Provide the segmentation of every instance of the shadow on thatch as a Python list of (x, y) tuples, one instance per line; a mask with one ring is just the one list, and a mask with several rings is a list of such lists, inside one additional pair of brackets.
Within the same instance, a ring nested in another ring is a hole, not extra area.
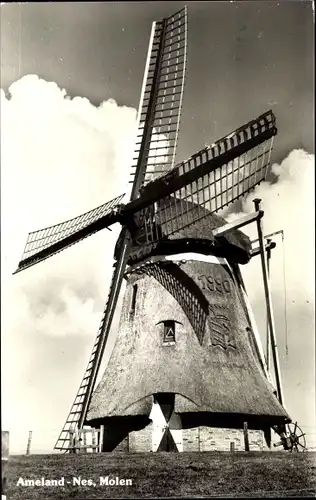
[(153, 276), (177, 301), (182, 308), (188, 319), (201, 345), (204, 337), (207, 316), (209, 313), (209, 303), (198, 286), (193, 279), (186, 274), (178, 265), (172, 262), (159, 262), (161, 263), (148, 265), (143, 268), (148, 276)]

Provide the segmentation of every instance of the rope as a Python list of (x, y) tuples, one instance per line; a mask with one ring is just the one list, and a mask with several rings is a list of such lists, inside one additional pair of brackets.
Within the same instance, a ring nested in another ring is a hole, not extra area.
[(282, 231), (282, 250), (283, 270), (283, 277), (284, 297), (284, 306), (285, 334), (285, 346), (286, 356), (288, 356), (288, 334), (287, 313), (287, 298), (286, 281), (285, 260), (285, 250), (284, 235), (284, 231)]

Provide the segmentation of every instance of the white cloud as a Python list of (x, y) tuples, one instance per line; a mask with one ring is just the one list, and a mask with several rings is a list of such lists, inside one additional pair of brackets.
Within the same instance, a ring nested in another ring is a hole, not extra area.
[[(36, 426), (36, 422), (47, 421), (47, 425), (52, 425), (52, 418), (47, 416), (48, 393), (56, 411), (54, 423), (62, 424), (80, 379), (100, 321), (112, 271), (114, 245), (119, 232), (118, 225), (112, 232), (103, 231), (48, 260), (12, 277), (21, 256), (28, 232), (78, 215), (105, 202), (126, 191), (130, 169), (136, 123), (136, 110), (125, 106), (118, 106), (114, 100), (103, 102), (97, 108), (84, 98), (76, 97), (72, 99), (56, 83), (44, 81), (35, 75), (28, 75), (11, 85), (8, 96), (1, 92), (2, 234), (2, 331), (3, 347), (6, 354), (3, 358), (3, 383), (5, 398), (4, 424), (13, 427), (21, 426), (21, 403), (25, 417), (23, 425)], [(64, 407), (60, 402), (63, 398), (59, 381), (62, 372), (63, 390), (68, 396)], [(29, 383), (37, 384), (29, 394)], [(77, 360), (67, 366), (72, 355)], [(28, 398), (21, 396), (28, 390)]]

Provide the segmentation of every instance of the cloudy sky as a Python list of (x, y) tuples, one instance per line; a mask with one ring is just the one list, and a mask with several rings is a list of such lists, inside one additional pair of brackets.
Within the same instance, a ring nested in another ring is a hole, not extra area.
[[(184, 4), (180, 2), (44, 3), (1, 5), (1, 183), (2, 345), (3, 427), (11, 430), (12, 452), (24, 451), (28, 430), (33, 430), (35, 450), (50, 451), (66, 417), (90, 353), (108, 289), (114, 244), (120, 228), (98, 234), (51, 259), (12, 277), (22, 252), (27, 232), (75, 216), (124, 192), (128, 176), (139, 97), (152, 22), (179, 10)], [(286, 407), (294, 420), (298, 420), (315, 442), (314, 399), (314, 168), (313, 77), (314, 51), (312, 5), (307, 1), (188, 2), (188, 64), (178, 151), (179, 161), (270, 108), (276, 113), (279, 131), (272, 156), (274, 184), (264, 183), (256, 192), (263, 200), (265, 232), (284, 230), (284, 245), (278, 236), (272, 258), (273, 299)], [(265, 315), (258, 260), (243, 270), (263, 340), (265, 335)], [(252, 211), (253, 193), (244, 203), (243, 211)], [(116, 317), (110, 343), (115, 337)], [(254, 236), (253, 228), (248, 228), (249, 235)]]

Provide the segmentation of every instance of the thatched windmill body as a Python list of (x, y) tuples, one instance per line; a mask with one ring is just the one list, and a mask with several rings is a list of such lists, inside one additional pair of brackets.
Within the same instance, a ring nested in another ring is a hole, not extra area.
[[(249, 428), (263, 430), (268, 440), (271, 427), (279, 433), (284, 447), (293, 449), (294, 441), (289, 440), (286, 426), (291, 420), (282, 404), (282, 392), (274, 334), (273, 318), (267, 277), (265, 248), (261, 224), (262, 212), (257, 201), (255, 212), (230, 225), (216, 213), (248, 192), (265, 178), (270, 159), (273, 139), (277, 132), (274, 115), (270, 110), (174, 167), (185, 75), (187, 38), (187, 12), (185, 8), (172, 16), (153, 24), (138, 115), (138, 128), (133, 165), (130, 201), (123, 206), (121, 196), (77, 218), (29, 234), (18, 272), (34, 265), (90, 235), (117, 222), (123, 225), (115, 250), (115, 264), (109, 294), (100, 326), (82, 382), (55, 448), (68, 451), (70, 431), (74, 426), (81, 430), (85, 424), (94, 427), (105, 426), (102, 451), (111, 451), (131, 432), (145, 428), (156, 413), (153, 446), (155, 450), (181, 449), (181, 430), (203, 426), (241, 428), (246, 421)], [(238, 265), (245, 264), (256, 254), (261, 256), (277, 388), (272, 384)], [(96, 388), (96, 380), (116, 306), (122, 282), (126, 278), (126, 288), (116, 342), (104, 375)], [(258, 228), (259, 248), (253, 250), (249, 238), (239, 231), (240, 227), (256, 221)]]

